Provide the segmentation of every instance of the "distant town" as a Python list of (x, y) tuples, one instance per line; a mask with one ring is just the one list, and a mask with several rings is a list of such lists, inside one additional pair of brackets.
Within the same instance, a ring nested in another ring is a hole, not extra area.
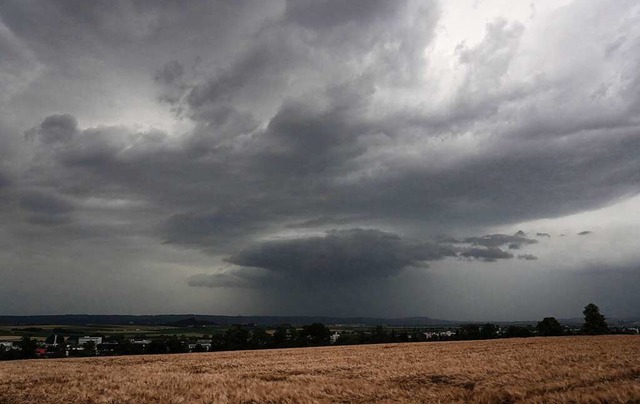
[[(345, 322), (300, 324), (295, 322), (307, 319), (319, 319), (308, 317), (247, 317), (255, 322), (238, 322), (244, 317), (206, 316), (137, 316), (138, 324), (132, 321), (125, 325), (117, 324), (119, 316), (94, 316), (100, 324), (79, 322), (93, 316), (51, 316), (63, 324), (46, 324), (47, 316), (28, 317), (0, 317), (0, 360), (25, 359), (178, 353), (287, 348), (336, 345), (471, 340), (593, 334), (639, 334), (640, 320), (616, 320), (607, 322), (596, 305), (590, 304), (585, 307), (583, 320), (558, 320), (553, 317), (547, 317), (537, 322), (505, 323), (458, 323), (421, 318), (402, 319), (392, 320), (372, 326), (371, 322), (382, 320), (362, 318), (363, 323)], [(291, 324), (277, 324), (281, 319), (293, 320)], [(212, 317), (221, 320), (222, 324), (209, 321)], [(168, 319), (175, 321), (159, 324), (155, 323)], [(104, 321), (116, 321), (110, 325)], [(129, 319), (133, 316), (120, 316)]]

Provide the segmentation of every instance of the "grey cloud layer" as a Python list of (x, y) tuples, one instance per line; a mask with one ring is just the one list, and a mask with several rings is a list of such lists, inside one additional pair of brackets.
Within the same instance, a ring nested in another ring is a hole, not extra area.
[[(296, 278), (349, 282), (355, 279), (393, 277), (418, 264), (449, 257), (492, 262), (515, 257), (511, 251), (554, 240), (539, 232), (536, 240), (524, 234), (471, 237), (489, 227), (577, 213), (636, 195), (640, 190), (640, 35), (636, 3), (628, 0), (613, 7), (606, 1), (575, 2), (554, 12), (547, 25), (530, 26), (501, 18), (488, 24), (483, 38), (473, 45), (459, 44), (451, 50), (456, 72), (435, 73), (437, 62), (429, 51), (437, 38), (441, 6), (437, 1), (305, 1), (202, 3), (116, 1), (110, 5), (60, 1), (44, 3), (4, 2), (0, 7), (0, 54), (11, 49), (12, 64), (0, 59), (0, 85), (30, 79), (20, 71), (38, 72), (34, 66), (46, 66), (11, 104), (23, 106), (24, 154), (0, 169), (0, 204), (5, 207), (7, 226), (18, 235), (45, 229), (53, 240), (83, 233), (117, 238), (127, 231), (173, 247), (193, 248), (215, 257), (225, 257), (232, 269), (190, 277), (191, 286), (264, 288)], [(167, 113), (192, 125), (181, 133), (113, 124), (83, 124), (83, 117), (120, 100), (100, 101), (109, 84), (120, 85), (145, 78)], [(73, 91), (94, 100), (95, 108), (84, 110), (83, 97), (62, 97), (58, 91)], [(441, 233), (457, 236), (448, 242), (411, 240), (436, 240)], [(522, 265), (536, 256), (518, 253)], [(445, 84), (449, 74), (457, 74), (452, 85)]]
[[(395, 234), (372, 229), (331, 230), (322, 235), (260, 242), (239, 251), (226, 259), (233, 267), (212, 275), (200, 274), (191, 278), (190, 282), (191, 286), (224, 287), (222, 288), (269, 286), (274, 287), (291, 282), (302, 283), (310, 282), (331, 285), (359, 282), (368, 279), (380, 280), (394, 277), (410, 267), (425, 267), (431, 262), (453, 257), (481, 260), (487, 262), (495, 262), (500, 259), (513, 259), (513, 255), (495, 246), (482, 247), (466, 246), (446, 241), (420, 242), (403, 238)], [(500, 239), (509, 240), (520, 236), (495, 235), (477, 239)]]
[(464, 239), (463, 241), (470, 244), (488, 247), (498, 247), (508, 245), (512, 249), (517, 249), (524, 245), (537, 243), (538, 241), (534, 239), (527, 238), (525, 232), (519, 231), (513, 235), (495, 234), (487, 235), (480, 237), (469, 237)]
[(436, 244), (407, 242), (397, 235), (376, 230), (350, 229), (351, 230), (332, 231), (322, 236), (306, 238), (264, 242), (241, 251), (231, 256), (227, 261), (238, 266), (263, 268), (272, 271), (285, 273), (290, 276), (303, 278), (327, 278), (335, 281), (371, 277), (375, 278), (394, 276), (406, 267), (416, 265), (428, 261), (433, 261), (456, 255), (455, 249), (449, 246)]

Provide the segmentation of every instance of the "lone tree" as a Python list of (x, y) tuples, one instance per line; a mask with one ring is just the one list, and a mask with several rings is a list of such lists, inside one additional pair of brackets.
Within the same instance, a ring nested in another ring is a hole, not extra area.
[(609, 331), (604, 315), (600, 314), (598, 306), (590, 302), (585, 308), (583, 312), (585, 320), (583, 327), (583, 332), (590, 335), (603, 334), (608, 333)]
[(544, 336), (558, 336), (562, 335), (564, 330), (562, 326), (555, 317), (545, 317), (542, 321), (538, 322), (536, 328), (539, 335)]

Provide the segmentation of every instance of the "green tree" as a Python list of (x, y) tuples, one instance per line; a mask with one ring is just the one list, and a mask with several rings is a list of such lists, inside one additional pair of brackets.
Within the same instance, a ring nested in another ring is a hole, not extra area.
[(375, 328), (372, 332), (371, 338), (371, 342), (374, 343), (383, 343), (388, 342), (390, 338), (388, 333), (385, 330), (383, 326), (379, 325), (375, 327)]
[(273, 345), (276, 347), (287, 347), (290, 340), (288, 333), (289, 326), (280, 326), (275, 329), (275, 331), (273, 337)]
[(180, 339), (177, 336), (173, 335), (166, 340), (166, 346), (169, 353), (184, 353), (188, 351), (186, 344)]
[(320, 345), (328, 345), (330, 342), (330, 338), (331, 332), (324, 324), (320, 323), (312, 323), (314, 324), (304, 326), (300, 334), (300, 340), (303, 345), (319, 346)]
[(123, 355), (140, 354), (142, 353), (142, 349), (140, 345), (137, 346), (132, 343), (131, 340), (123, 338), (118, 338), (118, 344), (116, 349), (117, 355)]
[(562, 326), (555, 317), (545, 317), (542, 321), (538, 322), (536, 328), (539, 335), (544, 336), (558, 336), (562, 335), (564, 331)]
[(162, 339), (153, 339), (146, 347), (146, 352), (144, 353), (151, 354), (166, 354), (168, 350), (166, 342)]
[(460, 326), (460, 327), (456, 332), (457, 339), (468, 340), (472, 340), (481, 339), (481, 332), (479, 324), (465, 324)]
[(200, 344), (196, 344), (192, 352), (197, 352), (195, 353), (201, 352), (205, 352), (207, 351), (205, 347), (204, 346)]
[(510, 325), (507, 329), (504, 335), (507, 338), (522, 338), (531, 337), (532, 334), (530, 329), (527, 327), (514, 325)]
[(88, 356), (91, 355), (95, 355), (97, 352), (96, 348), (97, 349), (96, 345), (94, 341), (88, 341), (83, 344), (83, 348), (84, 348), (83, 354)]
[(248, 329), (243, 327), (240, 325), (235, 325), (225, 331), (225, 348), (229, 350), (240, 350), (249, 348), (248, 343), (250, 334)]
[(271, 342), (271, 336), (267, 333), (265, 329), (261, 327), (257, 327), (252, 330), (251, 331), (249, 339), (249, 345), (251, 349), (259, 349), (266, 348)]
[(213, 351), (217, 351), (224, 350), (226, 347), (226, 343), (225, 334), (213, 334), (211, 338), (211, 344), (212, 342), (211, 349)]
[(480, 331), (480, 335), (482, 339), (489, 339), (496, 338), (499, 330), (499, 328), (496, 324), (487, 323), (482, 326)]
[(35, 358), (36, 354), (37, 342), (33, 340), (28, 336), (23, 336), (18, 344), (20, 348), (21, 352), (21, 358)]
[(592, 335), (600, 334), (604, 334), (609, 332), (608, 326), (605, 320), (605, 316), (600, 313), (598, 306), (593, 303), (589, 303), (584, 309), (583, 313), (584, 315), (585, 322), (582, 329), (584, 333)]

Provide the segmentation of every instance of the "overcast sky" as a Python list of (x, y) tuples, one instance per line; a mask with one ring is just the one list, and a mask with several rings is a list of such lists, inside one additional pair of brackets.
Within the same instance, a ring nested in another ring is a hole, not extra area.
[(607, 317), (640, 316), (640, 4), (634, 0), (517, 1), (507, 0), (119, 1), (0, 1), (0, 314), (108, 313), (113, 314), (195, 313), (241, 315), (425, 316), (461, 320), (535, 320), (546, 316), (579, 317), (584, 306), (593, 300)]

